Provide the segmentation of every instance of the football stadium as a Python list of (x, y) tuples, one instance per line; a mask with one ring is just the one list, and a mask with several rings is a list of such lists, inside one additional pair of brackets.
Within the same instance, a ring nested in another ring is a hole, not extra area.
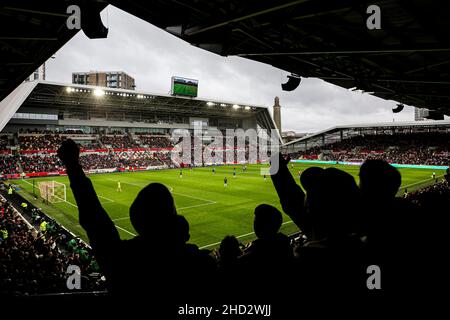
[[(259, 315), (279, 320), (282, 314), (296, 312), (297, 302), (329, 298), (333, 302), (350, 295), (370, 302), (399, 295), (433, 293), (444, 273), (442, 260), (447, 241), (444, 221), (450, 207), (450, 133), (448, 37), (447, 20), (430, 18), (437, 5), (420, 1), (374, 1), (383, 11), (383, 33), (359, 32), (357, 28), (365, 3), (321, 1), (263, 1), (244, 5), (236, 1), (218, 1), (214, 4), (203, 1), (85, 1), (73, 1), (87, 16), (79, 29), (66, 27), (68, 4), (49, 1), (1, 4), (0, 65), (0, 298), (56, 305), (85, 304), (107, 307), (117, 302), (126, 305), (149, 299), (142, 309), (163, 312), (163, 318), (193, 319)], [(395, 102), (398, 106), (391, 111), (397, 115), (406, 105), (417, 108), (417, 121), (375, 122), (337, 124), (290, 138), (281, 129), (281, 114), (278, 96), (264, 105), (247, 101), (202, 98), (198, 90), (209, 83), (173, 74), (169, 93), (138, 90), (130, 76), (120, 72), (72, 73), (72, 83), (44, 80), (35, 71), (82, 29), (89, 39), (107, 38), (108, 29), (103, 26), (99, 13), (111, 4), (197, 47), (224, 56), (233, 55), (263, 63), (292, 73), (279, 90), (294, 91), (303, 78), (318, 78), (337, 86)], [(323, 17), (332, 17), (336, 29), (331, 30)], [(41, 28), (30, 33), (29, 25), (36, 24)], [(128, 312), (117, 304), (117, 312)]]

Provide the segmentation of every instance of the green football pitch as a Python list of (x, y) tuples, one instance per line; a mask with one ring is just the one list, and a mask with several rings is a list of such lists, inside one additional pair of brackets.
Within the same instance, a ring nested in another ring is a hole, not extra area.
[(174, 85), (173, 92), (176, 94), (192, 96), (196, 97), (197, 95), (197, 87), (191, 85), (181, 84), (175, 83)]
[[(236, 178), (233, 178), (233, 166), (218, 166), (214, 175), (211, 167), (188, 169), (183, 169), (182, 179), (177, 169), (89, 175), (92, 181), (101, 203), (114, 222), (122, 238), (132, 238), (136, 233), (129, 220), (129, 207), (139, 191), (150, 182), (160, 182), (167, 186), (171, 191), (174, 197), (178, 213), (184, 215), (190, 223), (191, 242), (203, 247), (213, 248), (227, 235), (235, 235), (243, 242), (249, 241), (255, 238), (252, 226), (253, 211), (256, 206), (263, 203), (274, 205), (281, 210), (278, 198), (269, 176), (265, 181), (259, 170), (265, 165), (249, 165), (247, 171), (243, 172), (241, 166), (236, 166)], [(85, 233), (78, 223), (77, 207), (69, 186), (68, 178), (64, 176), (37, 179), (16, 180), (12, 182), (19, 186), (22, 195), (46, 213), (82, 239), (87, 240)], [(52, 180), (66, 184), (67, 188), (67, 201), (48, 205), (40, 198), (33, 200), (33, 184), (36, 193), (39, 194), (38, 183), (47, 180)], [(402, 176), (402, 187), (400, 194), (406, 188), (410, 191), (431, 183), (433, 170), (439, 178), (445, 171), (422, 169), (400, 169)], [(285, 215), (281, 231), (287, 234), (297, 231), (297, 227)], [(298, 171), (305, 169), (312, 164), (295, 163), (292, 168), (289, 164), (290, 171), (298, 182)], [(333, 165), (338, 168), (346, 171), (354, 176), (357, 183), (359, 167), (355, 166)], [(122, 193), (116, 190), (118, 181), (121, 182)], [(228, 179), (228, 186), (224, 187), (223, 182), (225, 175)], [(152, 213), (150, 204), (148, 213)]]

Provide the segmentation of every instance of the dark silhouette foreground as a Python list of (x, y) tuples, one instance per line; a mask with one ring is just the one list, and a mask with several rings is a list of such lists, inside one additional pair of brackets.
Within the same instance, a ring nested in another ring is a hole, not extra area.
[(203, 293), (197, 287), (203, 287), (210, 274), (214, 271), (215, 265), (213, 260), (194, 245), (185, 243), (189, 240), (189, 226), (185, 218), (177, 214), (173, 198), (169, 191), (164, 185), (156, 183), (149, 184), (140, 191), (130, 208), (130, 220), (138, 235), (130, 240), (121, 240), (115, 225), (101, 205), (90, 180), (85, 175), (79, 163), (79, 151), (77, 145), (71, 140), (66, 140), (58, 151), (58, 155), (66, 166), (72, 190), (78, 207), (80, 224), (85, 229), (97, 260), (107, 280), (110, 292), (115, 296), (127, 299), (157, 297), (157, 301), (184, 301), (194, 298), (193, 293)]
[[(254, 229), (257, 239), (242, 250), (236, 237), (225, 237), (217, 254), (217, 261), (193, 244), (189, 244), (189, 224), (185, 218), (177, 214), (172, 196), (167, 188), (157, 183), (150, 184), (140, 191), (130, 208), (130, 219), (138, 235), (130, 240), (122, 241), (114, 224), (100, 204), (91, 182), (85, 175), (78, 160), (79, 152), (75, 143), (67, 139), (58, 151), (58, 155), (66, 166), (72, 189), (79, 209), (80, 223), (86, 231), (100, 266), (106, 277), (112, 295), (123, 297), (154, 297), (152, 301), (160, 306), (165, 304), (178, 305), (194, 301), (223, 303), (232, 301), (238, 303), (252, 302), (273, 303), (280, 300), (292, 308), (305, 297), (324, 299), (329, 296), (336, 300), (349, 294), (355, 297), (377, 297), (381, 294), (414, 294), (435, 283), (423, 279), (431, 279), (440, 252), (445, 248), (444, 241), (435, 245), (436, 250), (427, 248), (426, 241), (417, 240), (417, 230), (421, 230), (425, 239), (432, 239), (435, 221), (425, 223), (424, 215), (431, 206), (419, 207), (408, 200), (396, 198), (401, 182), (401, 176), (397, 169), (381, 160), (368, 160), (360, 167), (360, 186), (351, 175), (339, 169), (310, 167), (299, 176), (304, 190), (296, 183), (287, 166), (290, 159), (279, 155), (279, 170), (271, 176), (283, 210), (300, 229), (301, 236), (293, 242), (280, 231), (283, 222), (281, 211), (267, 204), (258, 205), (254, 212)], [(368, 289), (368, 266), (378, 266), (382, 275), (382, 291)], [(439, 205), (448, 205), (448, 200), (441, 200)]]

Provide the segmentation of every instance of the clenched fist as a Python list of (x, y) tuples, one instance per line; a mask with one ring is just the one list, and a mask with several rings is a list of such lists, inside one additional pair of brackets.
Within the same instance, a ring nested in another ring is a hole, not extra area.
[(68, 140), (63, 141), (61, 147), (58, 149), (57, 154), (58, 156), (66, 167), (67, 168), (74, 166), (79, 164), (79, 148), (75, 142), (71, 139), (66, 139)]

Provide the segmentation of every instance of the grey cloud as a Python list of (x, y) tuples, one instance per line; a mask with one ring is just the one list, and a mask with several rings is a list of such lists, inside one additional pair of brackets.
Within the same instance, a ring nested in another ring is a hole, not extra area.
[(303, 79), (299, 88), (292, 92), (282, 92), (280, 84), (286, 80), (286, 72), (254, 61), (236, 57), (222, 57), (195, 47), (155, 27), (116, 8), (110, 7), (102, 13), (103, 21), (110, 27), (108, 39), (88, 40), (81, 31), (47, 63), (47, 80), (71, 82), (71, 72), (78, 71), (101, 70), (123, 70), (136, 78), (137, 90), (158, 93), (168, 93), (170, 89), (170, 77), (176, 75), (199, 79), (199, 97), (249, 104), (272, 106), (274, 97), (279, 95), (282, 106), (282, 116), (283, 130), (294, 130), (300, 132), (312, 132), (336, 125), (366, 122), (377, 122), (404, 121), (413, 119), (413, 108), (406, 108), (402, 113), (394, 115), (391, 110), (395, 103), (364, 94), (356, 93), (334, 86), (318, 79)]

